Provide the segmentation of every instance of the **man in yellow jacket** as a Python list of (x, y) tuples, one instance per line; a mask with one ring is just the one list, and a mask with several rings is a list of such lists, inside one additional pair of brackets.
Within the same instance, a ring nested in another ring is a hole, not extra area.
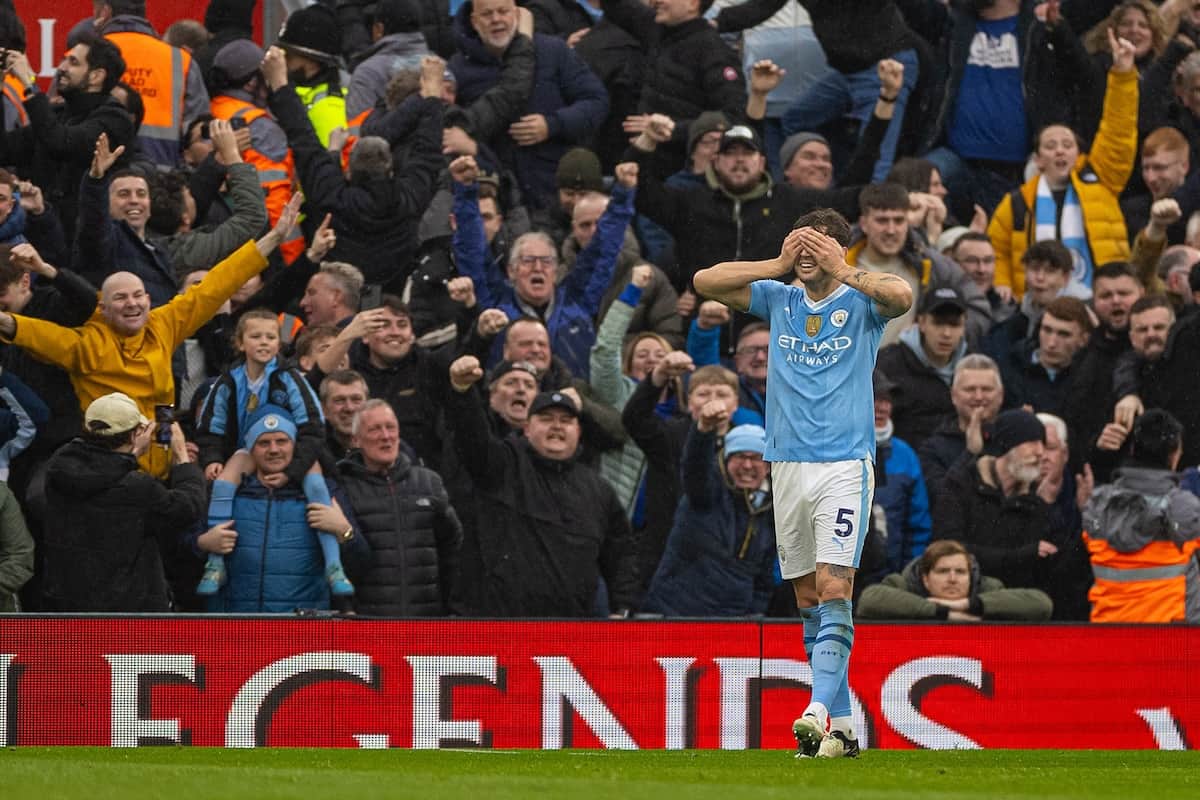
[[(211, 270), (202, 281), (163, 306), (150, 310), (150, 299), (140, 278), (128, 272), (116, 272), (104, 280), (96, 313), (82, 326), (68, 329), (45, 320), (0, 312), (0, 340), (20, 346), (42, 361), (59, 366), (67, 373), (83, 410), (96, 398), (117, 391), (134, 398), (142, 414), (153, 420), (155, 405), (173, 405), (175, 388), (170, 361), (175, 350), (218, 311), (244, 283), (267, 267), (267, 257), (284, 239), (296, 223), (300, 201), (298, 194), (289, 202), (275, 227), (256, 242), (248, 242)], [(169, 451), (154, 446), (139, 459), (143, 471), (164, 479), (172, 466)]]
[(1037, 135), (1034, 161), (1041, 173), (1004, 197), (994, 214), (987, 231), (996, 252), (995, 285), (998, 291), (1021, 299), (1025, 285), (1021, 256), (1032, 242), (1055, 238), (1071, 249), (1075, 257), (1074, 278), (1090, 289), (1093, 267), (1111, 261), (1130, 258), (1127, 229), (1118, 200), (1132, 171), (1137, 152), (1138, 76), (1134, 64), (1134, 46), (1126, 40), (1117, 38), (1109, 31), (1114, 63), (1109, 72), (1101, 122), (1090, 154), (1081, 153), (1075, 132), (1063, 125), (1048, 125)]

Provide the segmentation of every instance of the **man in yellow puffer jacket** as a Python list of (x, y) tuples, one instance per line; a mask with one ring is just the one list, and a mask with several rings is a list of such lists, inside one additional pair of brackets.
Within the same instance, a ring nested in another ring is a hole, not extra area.
[(1127, 230), (1118, 200), (1131, 173), (1136, 158), (1139, 91), (1133, 45), (1109, 32), (1114, 64), (1108, 74), (1102, 119), (1090, 154), (1081, 153), (1076, 135), (1066, 125), (1047, 125), (1036, 138), (1035, 163), (1041, 173), (1007, 195), (995, 211), (987, 231), (996, 252), (995, 287), (1020, 299), (1026, 287), (1021, 257), (1031, 243), (1045, 239), (1058, 239), (1075, 254), (1075, 278), (1090, 288), (1093, 267), (1111, 261), (1130, 258)]

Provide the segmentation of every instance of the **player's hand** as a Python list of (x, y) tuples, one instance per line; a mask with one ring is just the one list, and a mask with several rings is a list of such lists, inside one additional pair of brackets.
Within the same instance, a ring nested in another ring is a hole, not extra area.
[(645, 289), (650, 283), (653, 277), (653, 268), (648, 264), (638, 264), (632, 268), (630, 283), (634, 286), (640, 289)]
[(700, 432), (707, 433), (723, 429), (728, 425), (730, 418), (730, 412), (725, 402), (720, 400), (709, 400), (700, 410), (697, 426)]
[(566, 42), (569, 48), (574, 48), (592, 29), (589, 27), (579, 29), (568, 35)]
[(1009, 286), (994, 285), (993, 288), (1003, 304), (1007, 304), (1013, 302), (1013, 292), (1011, 287)]
[(685, 351), (673, 351), (665, 355), (655, 367), (651, 374), (651, 380), (656, 387), (662, 387), (669, 381), (691, 372), (696, 368), (691, 357)]
[(731, 317), (728, 307), (718, 301), (708, 300), (701, 303), (697, 319), (697, 325), (702, 330), (710, 330), (726, 324), (730, 321)]
[(27, 242), (22, 243), (11, 246), (10, 257), (10, 263), (14, 266), (34, 273), (43, 274), (47, 271), (45, 263), (33, 245)]
[(1059, 553), (1059, 548), (1051, 542), (1044, 540), (1039, 540), (1038, 545), (1038, 558), (1044, 558)]
[(645, 131), (649, 122), (650, 114), (636, 114), (625, 117), (622, 123), (622, 128), (625, 133), (630, 134), (639, 134)]
[(450, 380), (452, 388), (458, 392), (463, 393), (469, 390), (472, 386), (483, 378), (483, 371), (479, 361), (476, 357), (467, 355), (456, 359), (450, 366)]
[(486, 339), (494, 337), (506, 328), (509, 323), (509, 319), (506, 313), (500, 309), (485, 309), (479, 316), (476, 324), (479, 336)]
[(328, 141), (328, 145), (326, 149), (336, 155), (340, 154), (349, 139), (350, 134), (348, 128), (344, 126), (339, 126), (330, 130)]
[(804, 252), (803, 241), (799, 229), (793, 229), (787, 235), (782, 244), (779, 258), (780, 276), (794, 271), (797, 261)]
[(962, 611), (950, 610), (946, 619), (949, 621), (958, 622), (978, 622), (982, 621), (982, 617)]
[(17, 188), (21, 195), (20, 205), (27, 213), (38, 216), (44, 213), (45, 209), (44, 197), (40, 187), (33, 183), (28, 181), (18, 181)]
[(450, 279), (446, 284), (449, 297), (451, 300), (462, 305), (466, 308), (472, 308), (476, 305), (477, 301), (472, 278), (465, 276), (460, 276)]
[(658, 143), (666, 142), (671, 139), (675, 128), (675, 121), (670, 117), (663, 114), (651, 114), (646, 121), (644, 130), (642, 132)]
[(932, 196), (926, 193), (913, 191), (908, 193), (909, 203), (909, 207), (907, 213), (907, 218), (909, 226), (914, 228), (921, 227), (925, 224), (926, 217), (929, 211), (930, 203)]
[(205, 479), (210, 482), (216, 480), (220, 475), (224, 465), (219, 462), (214, 462), (206, 465), (204, 472)]
[(965, 611), (969, 609), (969, 599), (965, 598), (953, 599), (954, 600), (932, 597), (928, 597), (929, 602), (952, 610)]
[(802, 247), (811, 254), (817, 266), (825, 273), (834, 276), (845, 266), (844, 261), (845, 252), (841, 245), (831, 237), (812, 228), (802, 228), (797, 230)]

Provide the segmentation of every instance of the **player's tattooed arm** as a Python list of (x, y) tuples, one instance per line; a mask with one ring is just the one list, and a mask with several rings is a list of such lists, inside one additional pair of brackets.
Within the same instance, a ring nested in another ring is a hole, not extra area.
[(840, 281), (864, 293), (873, 299), (882, 315), (889, 318), (899, 317), (908, 311), (914, 301), (911, 287), (906, 280), (898, 276), (886, 273), (878, 273), (850, 267), (846, 264), (843, 269), (833, 274)]
[(847, 580), (853, 580), (855, 573), (855, 568), (834, 564), (826, 564), (825, 567), (828, 573), (832, 577)]

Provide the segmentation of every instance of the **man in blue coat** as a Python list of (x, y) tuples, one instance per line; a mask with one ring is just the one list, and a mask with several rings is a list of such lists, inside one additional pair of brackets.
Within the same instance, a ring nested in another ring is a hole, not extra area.
[(717, 448), (717, 434), (721, 422), (729, 419), (729, 409), (722, 401), (712, 401), (702, 410), (685, 443), (682, 464), (683, 495), (663, 555), (640, 610), (672, 616), (744, 616), (765, 614), (775, 587), (775, 528), (769, 477), (770, 465), (762, 459), (766, 443), (766, 431), (758, 425), (739, 425), (728, 432), (723, 451)]
[(329, 610), (330, 598), (323, 558), (317, 534), (325, 531), (338, 537), (344, 564), (352, 571), (370, 558), (368, 548), (343, 510), (349, 503), (326, 505), (307, 502), (302, 485), (289, 481), (286, 471), (293, 458), (297, 428), (285, 409), (269, 404), (261, 407), (250, 419), (244, 443), (254, 463), (255, 473), (245, 476), (233, 500), (233, 520), (213, 526), (196, 540), (198, 550), (224, 555), (228, 579), (214, 599), (211, 611), (241, 613), (287, 613), (302, 609)]
[[(574, 145), (587, 144), (606, 118), (610, 103), (603, 83), (561, 38), (533, 34), (535, 68), (529, 100), (516, 116), (507, 119), (507, 126), (487, 141), (500, 160), (515, 169), (526, 203), (536, 210), (548, 207), (557, 200), (556, 172), (559, 158)], [(514, 0), (475, 0), (463, 4), (453, 20), (457, 50), (449, 65), (458, 82), (457, 99), (460, 105), (470, 105), (498, 82), (507, 52), (517, 38), (518, 14)]]
[[(472, 279), (478, 303), (483, 309), (499, 308), (511, 320), (530, 316), (544, 323), (550, 336), (552, 350), (576, 377), (588, 378), (590, 350), (596, 336), (593, 322), (608, 288), (623, 243), (625, 230), (633, 215), (638, 171), (636, 163), (619, 164), (611, 201), (598, 221), (595, 235), (577, 257), (575, 265), (559, 285), (555, 285), (559, 257), (553, 241), (544, 233), (532, 232), (521, 235), (513, 245), (507, 268), (508, 287), (503, 285), (501, 276), (488, 275), (490, 261), (478, 200), (478, 169), (472, 157), (462, 156), (449, 165), (455, 182), (453, 210), (456, 226), (452, 245), (459, 273)], [(489, 363), (496, 364), (501, 358), (503, 337), (498, 337)], [(492, 287), (504, 287), (494, 294)]]

